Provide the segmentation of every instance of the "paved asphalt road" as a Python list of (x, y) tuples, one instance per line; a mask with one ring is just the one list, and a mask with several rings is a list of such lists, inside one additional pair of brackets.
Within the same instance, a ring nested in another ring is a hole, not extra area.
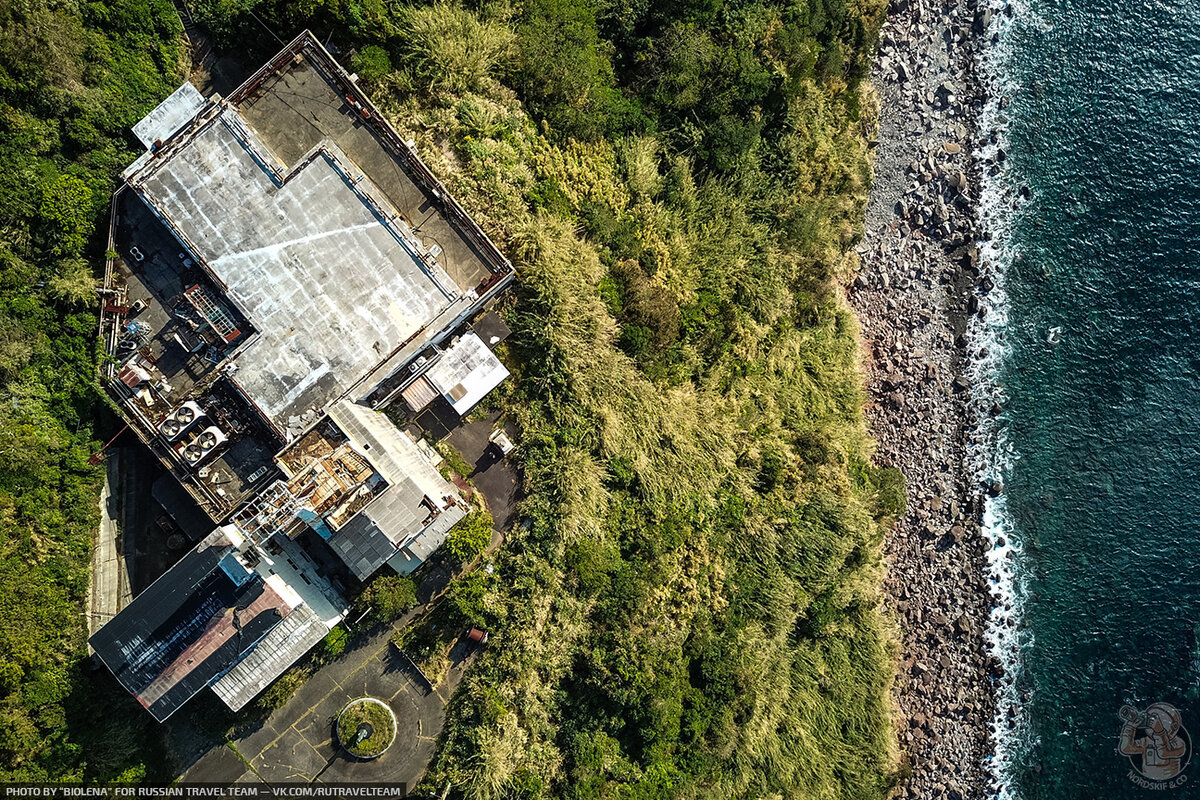
[(519, 492), (518, 473), (508, 458), (503, 457), (498, 448), (490, 444), (489, 437), (499, 421), (499, 412), (493, 412), (483, 419), (475, 422), (464, 422), (450, 432), (445, 441), (455, 447), (475, 469), (469, 478), (486, 499), (497, 531), (506, 531), (513, 522), (514, 506)]
[[(444, 708), (469, 662), (461, 645), (453, 665), (437, 689), (432, 691), (388, 642), (393, 630), (389, 627), (363, 640), (336, 661), (324, 667), (305, 683), (285, 706), (275, 711), (262, 726), (234, 741), (231, 746), (216, 746), (182, 775), (183, 781), (296, 783), (379, 782), (415, 786), (423, 774), (443, 724)], [(338, 712), (352, 699), (368, 695), (388, 702), (398, 721), (396, 741), (384, 755), (372, 761), (359, 761), (348, 756), (334, 743), (334, 721)]]

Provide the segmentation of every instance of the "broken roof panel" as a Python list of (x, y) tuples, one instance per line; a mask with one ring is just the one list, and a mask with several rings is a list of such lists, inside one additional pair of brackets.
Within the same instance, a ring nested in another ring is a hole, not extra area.
[(246, 569), (233, 556), (242, 540), (235, 530), (217, 529), (89, 639), (93, 649), (124, 686), (161, 722), (193, 696), (233, 667), (294, 609), (277, 589)]
[(413, 441), (382, 414), (357, 404), (342, 401), (329, 408), (329, 415), (356, 448), (364, 453), (389, 484), (388, 488), (334, 534), (328, 542), (360, 579), (367, 577), (394, 555), (397, 550), (427, 529), (445, 525), (445, 520), (453, 517), (451, 524), (465, 514), (464, 505), (456, 489), (441, 476)]
[(467, 515), (467, 506), (461, 503), (451, 508), (447, 509), (424, 530), (406, 545), (405, 549), (412, 553), (422, 561), (428, 558), (444, 541), (450, 529)]
[(309, 606), (301, 606), (270, 632), (255, 649), (226, 674), (213, 684), (213, 691), (231, 709), (236, 711), (241, 709), (317, 643), (323, 639), (330, 629)]

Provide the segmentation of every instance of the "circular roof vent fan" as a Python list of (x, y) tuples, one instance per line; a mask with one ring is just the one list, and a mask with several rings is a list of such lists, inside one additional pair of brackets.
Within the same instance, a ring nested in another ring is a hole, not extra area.
[(192, 422), (195, 418), (195, 411), (191, 408), (187, 406), (179, 408), (175, 416), (181, 424), (186, 425)]
[(162, 423), (161, 430), (166, 437), (171, 438), (175, 437), (181, 431), (181, 423), (174, 418), (168, 418)]
[(217, 443), (217, 437), (213, 432), (205, 430), (198, 438), (198, 445), (204, 450), (212, 449)]
[(203, 457), (203, 450), (193, 445), (191, 445), (184, 449), (183, 454), (184, 459), (191, 464), (197, 463)]

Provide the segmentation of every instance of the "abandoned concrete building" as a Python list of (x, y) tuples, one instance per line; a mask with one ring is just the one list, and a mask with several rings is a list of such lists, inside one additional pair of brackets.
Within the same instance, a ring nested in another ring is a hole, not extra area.
[(379, 411), (395, 402), (414, 413), (437, 401), (463, 416), (509, 374), (471, 324), (515, 276), (511, 265), (402, 140), (330, 54), (306, 31), (229, 96), (204, 97), (187, 82), (133, 128), (146, 150), (126, 171), (115, 198), (100, 330), (111, 358), (104, 377), (132, 427), (199, 508), (211, 533), (90, 639), (96, 654), (155, 717), (162, 721), (207, 686), (237, 711), (326, 635), (347, 613), (346, 586), (368, 578), (386, 564), (400, 574), (410, 573), (433, 553), (470, 506), (438, 471), (431, 450)]

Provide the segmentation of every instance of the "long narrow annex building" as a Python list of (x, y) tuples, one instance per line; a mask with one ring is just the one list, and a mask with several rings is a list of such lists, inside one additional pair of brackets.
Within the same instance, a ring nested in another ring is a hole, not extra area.
[(236, 711), (323, 638), (347, 613), (346, 588), (385, 566), (406, 575), (426, 559), (470, 508), (458, 489), (438, 472), (429, 449), (379, 411), (392, 403), (412, 413), (439, 402), (448, 414), (463, 415), (509, 374), (470, 325), (515, 276), (512, 267), (320, 44), (306, 31), (230, 95), (205, 98), (187, 82), (133, 128), (147, 151), (126, 169), (113, 202), (111, 249), (102, 301), (101, 332), (110, 358), (105, 381), (133, 428), (208, 519), (212, 532), (93, 636), (90, 645), (126, 688), (161, 722), (206, 686)]

